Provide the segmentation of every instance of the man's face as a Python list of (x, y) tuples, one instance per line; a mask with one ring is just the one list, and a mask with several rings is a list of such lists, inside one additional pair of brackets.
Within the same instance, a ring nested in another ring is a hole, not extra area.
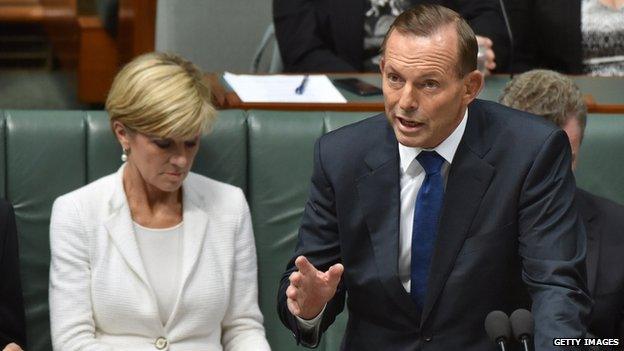
[(576, 171), (578, 153), (579, 153), (581, 143), (583, 134), (579, 122), (577, 118), (573, 116), (574, 117), (569, 118), (562, 128), (566, 133), (569, 139), (572, 152), (572, 170)]
[(387, 40), (385, 52), (380, 65), (382, 76), (384, 98), (386, 115), (393, 128), (398, 141), (405, 146), (413, 147), (432, 148), (437, 146), (451, 134), (461, 121), (466, 108), (480, 90), (483, 79), (482, 75), (476, 70), (460, 78), (457, 73), (458, 68), (457, 35), (454, 26), (450, 25), (442, 28), (428, 38), (394, 31)]

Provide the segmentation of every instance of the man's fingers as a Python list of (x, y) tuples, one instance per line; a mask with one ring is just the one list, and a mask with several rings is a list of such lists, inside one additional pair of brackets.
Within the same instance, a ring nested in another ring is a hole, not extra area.
[(299, 316), (301, 313), (300, 307), (299, 306), (296, 301), (295, 301), (291, 299), (287, 299), (287, 306), (290, 312), (294, 315)]
[(305, 256), (299, 256), (295, 261), (295, 265), (301, 273), (305, 275), (308, 274), (314, 274), (316, 270), (316, 268), (309, 262)]
[(336, 286), (339, 282), (344, 271), (344, 267), (342, 264), (338, 263), (330, 267), (328, 271), (327, 272), (328, 278), (328, 282), (333, 285)]
[(289, 279), (290, 283), (296, 287), (298, 287), (301, 285), (302, 275), (300, 272), (293, 272), (289, 277)]
[(297, 300), (298, 293), (298, 289), (294, 286), (293, 285), (289, 285), (289, 286), (286, 290), (286, 295), (288, 299)]
[(476, 37), (478, 44), (478, 45), (485, 46), (489, 48), (490, 48), (494, 45), (493, 44), (492, 40), (486, 37), (481, 36), (477, 35)]

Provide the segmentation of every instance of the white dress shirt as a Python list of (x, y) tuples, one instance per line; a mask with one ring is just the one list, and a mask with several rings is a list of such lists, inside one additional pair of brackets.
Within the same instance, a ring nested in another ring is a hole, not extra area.
[[(414, 208), (418, 192), (425, 178), (426, 173), (416, 158), (421, 151), (435, 151), (444, 158), (445, 162), (442, 167), (442, 174), (446, 183), (449, 169), (465, 130), (468, 115), (467, 109), (460, 123), (452, 133), (441, 143), (433, 149), (425, 149), (417, 147), (410, 147), (398, 144), (400, 163), (400, 196), (401, 202), (399, 244), (398, 267), (399, 278), (406, 291), (410, 292), (411, 249)], [(325, 307), (320, 314), (312, 320), (307, 320), (297, 317), (300, 328), (304, 331), (309, 332), (314, 331), (318, 336), (318, 329)]]

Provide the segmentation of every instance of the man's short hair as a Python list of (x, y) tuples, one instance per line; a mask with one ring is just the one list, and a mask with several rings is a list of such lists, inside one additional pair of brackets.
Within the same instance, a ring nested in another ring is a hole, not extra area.
[(457, 71), (460, 77), (464, 77), (468, 73), (477, 69), (477, 60), (478, 46), (475, 34), (469, 25), (459, 14), (452, 10), (439, 5), (424, 4), (426, 5), (417, 5), (403, 12), (396, 18), (386, 34), (381, 46), (381, 52), (383, 56), (387, 41), (392, 32), (396, 31), (402, 34), (410, 34), (423, 37), (429, 37), (441, 29), (449, 25), (454, 24), (456, 29), (458, 45)]
[(507, 106), (542, 116), (562, 128), (571, 118), (577, 118), (583, 134), (585, 132), (587, 109), (579, 89), (571, 79), (564, 75), (550, 70), (537, 69), (520, 74), (507, 83), (500, 98), (499, 102)]

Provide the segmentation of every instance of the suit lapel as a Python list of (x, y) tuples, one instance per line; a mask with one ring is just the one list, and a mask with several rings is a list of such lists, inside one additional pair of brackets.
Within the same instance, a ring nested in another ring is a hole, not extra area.
[(586, 258), (587, 286), (592, 296), (595, 290), (600, 248), (601, 237), (601, 232), (600, 221), (596, 220), (599, 214), (595, 207), (590, 202), (589, 195), (584, 193), (582, 190), (577, 190), (576, 195), (577, 203), (580, 214), (586, 227)]
[(476, 102), (470, 105), (466, 129), (456, 152), (449, 172), (440, 222), (432, 259), (421, 323), (425, 322), (442, 290), (454, 265), (457, 256), (462, 246), (474, 217), (481, 203), (484, 193), (488, 189), (495, 169), (482, 158), (490, 148), (486, 141), (491, 139), (482, 134), (488, 130), (486, 121), (483, 112)]
[(357, 180), (357, 188), (359, 199), (370, 237), (373, 249), (375, 262), (384, 288), (401, 309), (407, 312), (413, 320), (418, 320), (419, 312), (416, 306), (403, 287), (398, 276), (398, 268), (400, 200), (398, 144), (393, 131), (387, 122), (383, 144), (374, 149), (366, 156), (365, 161), (371, 171)]
[(110, 201), (111, 215), (104, 224), (109, 235), (120, 253), (130, 268), (141, 280), (145, 285), (151, 288), (143, 263), (138, 246), (135, 235), (130, 211), (123, 187), (122, 178), (124, 166), (122, 166), (117, 173), (117, 181)]
[(167, 326), (173, 320), (179, 308), (179, 304), (190, 276), (198, 262), (203, 246), (208, 224), (208, 215), (202, 200), (197, 190), (193, 189), (193, 185), (189, 175), (183, 184), (183, 215), (182, 260), (182, 266), (180, 279), (178, 283), (178, 291), (175, 303), (167, 322)]

